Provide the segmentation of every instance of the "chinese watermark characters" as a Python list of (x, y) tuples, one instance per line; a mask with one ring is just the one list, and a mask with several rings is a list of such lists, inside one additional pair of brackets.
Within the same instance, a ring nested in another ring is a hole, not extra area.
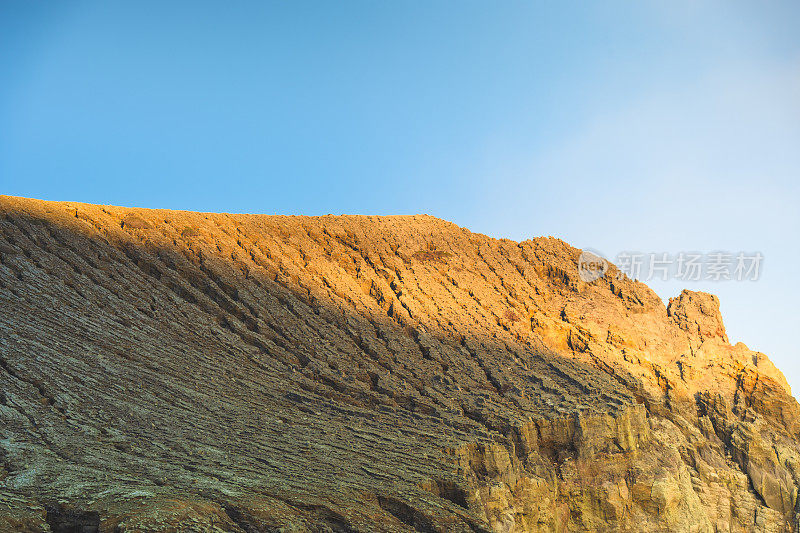
[[(759, 252), (733, 252), (717, 251), (705, 253), (699, 252), (680, 252), (673, 254), (663, 252), (653, 253), (631, 252), (626, 251), (619, 253), (613, 261), (619, 272), (629, 278), (642, 281), (674, 279), (684, 281), (754, 281), (759, 279), (763, 264), (763, 255)], [(578, 261), (578, 270), (580, 278), (587, 283), (605, 276), (609, 269), (609, 263), (601, 254), (592, 250), (583, 250)]]

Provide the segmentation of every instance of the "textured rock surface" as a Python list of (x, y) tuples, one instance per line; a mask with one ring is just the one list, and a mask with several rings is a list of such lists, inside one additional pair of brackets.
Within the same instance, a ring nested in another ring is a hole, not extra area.
[(796, 531), (800, 477), (800, 413), (784, 378), (763, 354), (728, 344), (716, 297), (686, 291), (666, 307), (646, 285), (622, 278), (613, 266), (605, 278), (586, 284), (576, 276), (579, 251), (552, 237), (516, 242), (488, 238), (431, 217), (297, 217), (209, 214), (0, 198), (0, 531), (420, 531), (424, 532), (615, 531)]

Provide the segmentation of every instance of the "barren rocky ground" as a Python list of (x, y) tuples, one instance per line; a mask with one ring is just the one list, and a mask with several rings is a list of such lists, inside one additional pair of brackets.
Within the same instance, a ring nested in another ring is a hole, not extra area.
[(0, 196), (0, 531), (211, 531), (246, 532), (797, 531), (800, 476), (800, 412), (784, 378), (765, 355), (728, 341), (715, 296), (685, 291), (666, 306), (648, 287), (611, 271), (588, 284), (577, 276), (578, 250), (553, 237), (517, 242), (491, 239), (430, 216), (365, 217), (361, 216), (298, 217), (214, 214), (55, 203)]

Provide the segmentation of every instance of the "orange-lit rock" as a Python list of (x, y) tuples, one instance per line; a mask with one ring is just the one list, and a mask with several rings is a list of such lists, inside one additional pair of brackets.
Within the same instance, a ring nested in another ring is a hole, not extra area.
[(765, 355), (728, 342), (716, 297), (686, 291), (666, 305), (644, 284), (626, 279), (612, 266), (604, 278), (585, 284), (576, 271), (580, 251), (553, 237), (517, 242), (492, 239), (428, 216), (368, 217), (299, 217), (211, 214), (0, 198), (0, 530), (207, 531), (797, 531), (800, 472), (800, 412), (784, 378)]

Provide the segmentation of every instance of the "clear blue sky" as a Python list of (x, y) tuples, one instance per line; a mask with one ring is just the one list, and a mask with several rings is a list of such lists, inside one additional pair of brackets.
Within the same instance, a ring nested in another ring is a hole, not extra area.
[[(212, 211), (300, 214), (353, 213), (380, 214), (429, 213), (491, 235), (518, 239), (550, 234), (614, 257), (619, 251), (761, 251), (765, 258), (762, 278), (758, 282), (695, 283), (688, 286), (720, 294), (730, 336), (770, 355), (800, 392), (798, 285), (800, 209), (800, 3), (796, 2), (316, 2), (37, 2), (6, 0), (0, 4), (0, 193), (46, 199)], [(685, 282), (651, 283), (663, 298), (678, 294)]]

